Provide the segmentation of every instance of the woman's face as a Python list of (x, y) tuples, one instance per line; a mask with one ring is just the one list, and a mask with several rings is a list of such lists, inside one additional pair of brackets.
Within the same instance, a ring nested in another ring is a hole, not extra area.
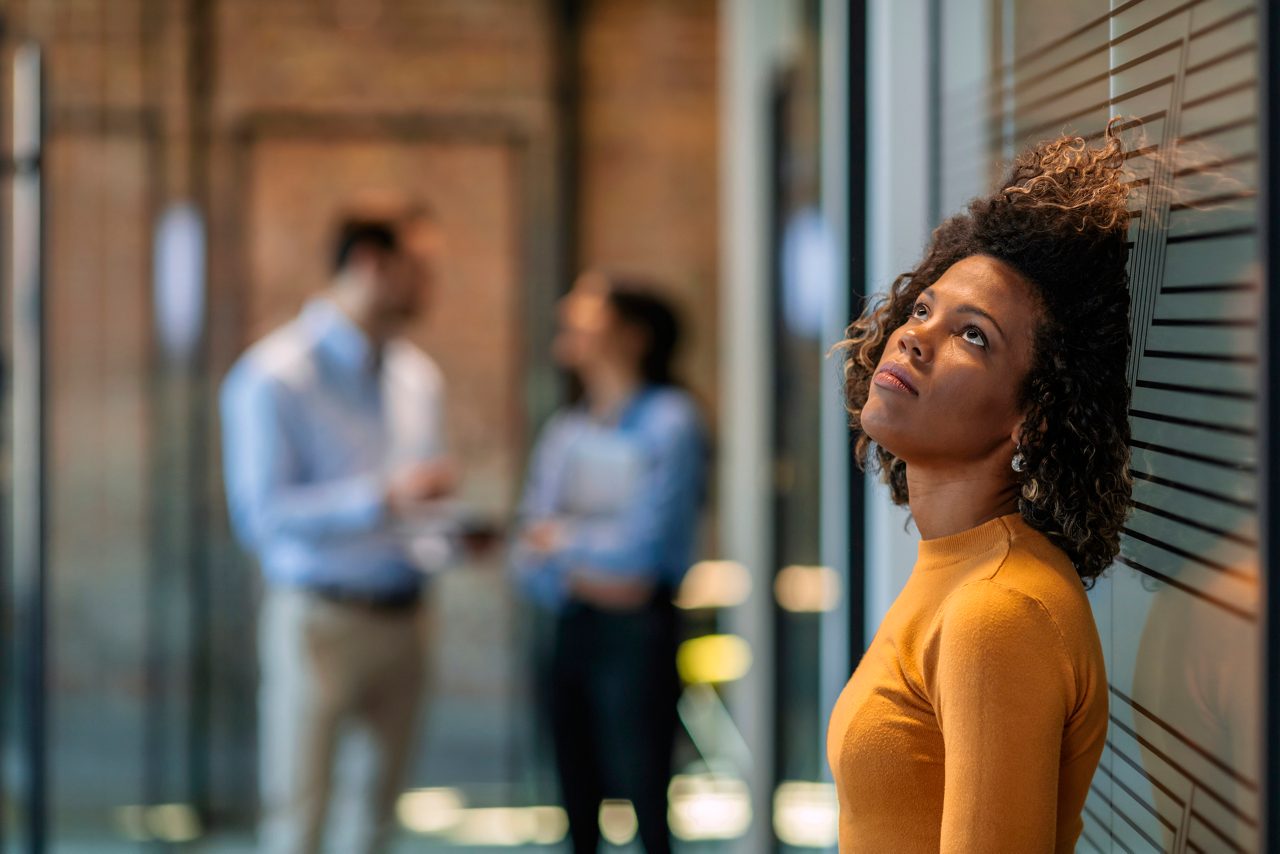
[(955, 466), (996, 458), (1008, 462), (1023, 419), (1018, 407), (1019, 389), (1030, 368), (1039, 309), (1030, 285), (1008, 266), (988, 256), (972, 256), (954, 264), (918, 298), (907, 321), (889, 336), (861, 415), (862, 428), (871, 439), (910, 465)]
[(552, 347), (553, 360), (562, 368), (580, 375), (595, 366), (621, 364), (629, 366), (636, 360), (634, 336), (629, 328), (620, 322), (609, 302), (607, 287), (592, 274), (584, 274), (559, 304), (557, 330)]

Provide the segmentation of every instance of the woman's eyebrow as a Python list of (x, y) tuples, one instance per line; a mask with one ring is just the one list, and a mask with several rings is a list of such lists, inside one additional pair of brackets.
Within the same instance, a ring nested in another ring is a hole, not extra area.
[(996, 329), (1002, 337), (1007, 338), (1001, 326), (991, 314), (982, 309), (972, 305), (965, 304), (957, 307), (955, 311), (962, 314), (974, 314), (982, 317), (989, 321)]
[[(995, 328), (1002, 338), (1007, 340), (1007, 336), (998, 322), (990, 313), (976, 306), (969, 304), (963, 304), (954, 309), (958, 313), (962, 313), (975, 314), (988, 320)], [(920, 297), (928, 297), (931, 301), (936, 300), (936, 296), (933, 291), (933, 286), (929, 286), (922, 291)]]

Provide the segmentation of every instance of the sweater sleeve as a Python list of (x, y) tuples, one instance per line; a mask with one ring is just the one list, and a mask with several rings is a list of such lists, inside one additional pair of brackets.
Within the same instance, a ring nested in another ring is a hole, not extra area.
[(943, 737), (945, 756), (944, 795), (940, 852), (1052, 852), (1055, 846), (1060, 758), (1065, 724), (1073, 699), (1072, 669), (1063, 638), (1052, 617), (1040, 601), (989, 579), (968, 584), (951, 594), (941, 608), (925, 647), (924, 676)]

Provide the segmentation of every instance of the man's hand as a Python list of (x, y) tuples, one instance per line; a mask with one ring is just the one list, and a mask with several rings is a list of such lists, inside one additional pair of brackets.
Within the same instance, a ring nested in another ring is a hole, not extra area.
[(394, 514), (400, 516), (409, 515), (421, 503), (445, 497), (456, 489), (459, 479), (458, 467), (451, 459), (439, 459), (431, 461), (411, 464), (392, 477), (387, 489), (387, 504)]

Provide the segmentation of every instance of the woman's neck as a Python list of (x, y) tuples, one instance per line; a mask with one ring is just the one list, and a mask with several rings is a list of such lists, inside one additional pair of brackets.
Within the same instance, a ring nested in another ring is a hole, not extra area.
[(927, 466), (909, 465), (907, 469), (909, 504), (914, 522), (923, 539), (936, 539), (965, 531), (998, 517), (1017, 511), (1018, 486), (1000, 466), (985, 464), (980, 466), (958, 468), (931, 468)]
[(588, 408), (594, 416), (605, 418), (615, 415), (624, 404), (638, 391), (642, 384), (642, 378), (634, 371), (627, 370), (620, 367), (605, 363), (596, 366), (589, 372), (584, 372), (582, 376), (584, 395)]

